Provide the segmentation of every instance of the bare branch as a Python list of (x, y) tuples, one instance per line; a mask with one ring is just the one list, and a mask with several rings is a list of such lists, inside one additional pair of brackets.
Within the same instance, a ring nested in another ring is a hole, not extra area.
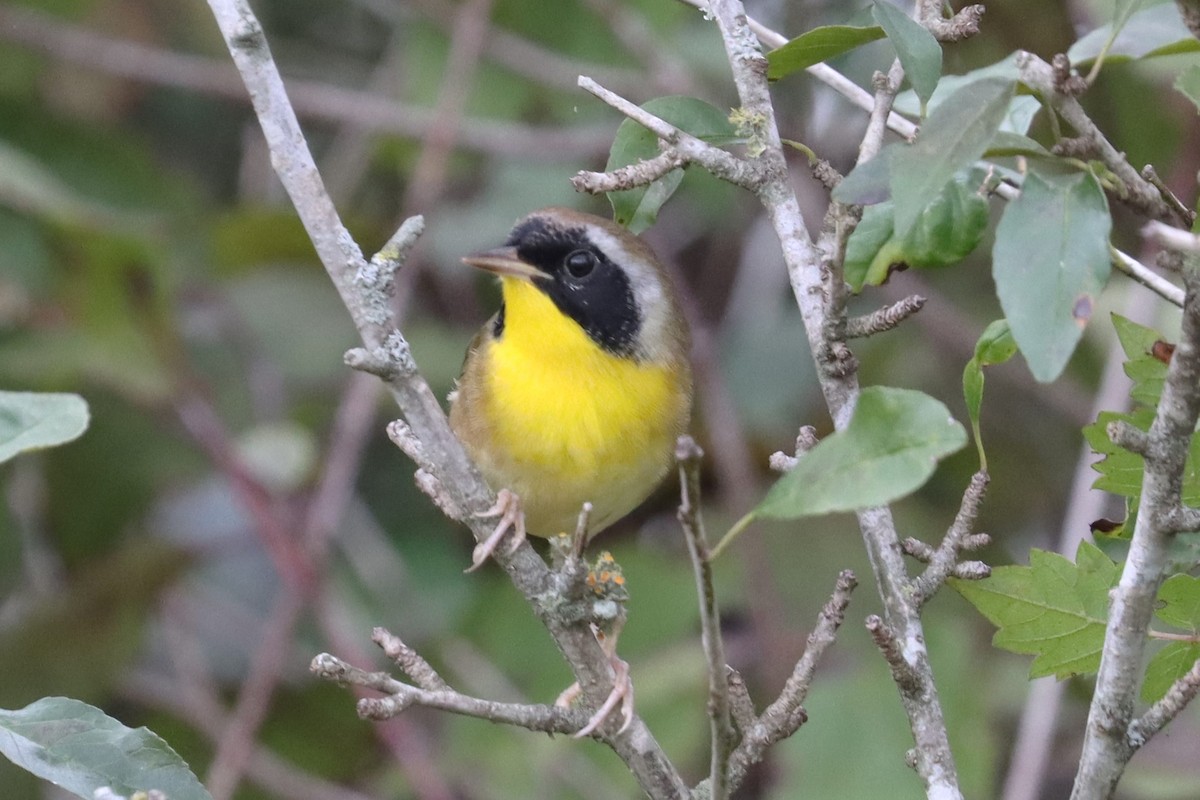
[(895, 328), (906, 319), (919, 311), (926, 304), (926, 298), (919, 295), (911, 295), (901, 300), (862, 317), (857, 317), (846, 320), (846, 338), (863, 338)]
[(919, 22), (941, 42), (957, 42), (975, 35), (979, 33), (979, 23), (985, 12), (985, 7), (981, 4), (966, 6), (949, 19), (945, 18), (942, 13), (943, 4), (942, 0), (919, 0), (917, 7), (917, 17)]
[(839, 574), (833, 594), (824, 606), (808, 639), (805, 651), (795, 666), (780, 695), (757, 719), (749, 720), (739, 715), (739, 726), (744, 738), (728, 759), (731, 788), (735, 789), (744, 778), (749, 767), (759, 762), (771, 745), (791, 735), (806, 719), (803, 704), (823, 653), (835, 642), (837, 632), (844, 619), (850, 596), (858, 582), (852, 570), (845, 570)]
[(1200, 660), (1198, 660), (1187, 673), (1177, 679), (1164, 696), (1150, 707), (1140, 718), (1131, 724), (1128, 735), (1130, 746), (1135, 750), (1139, 749), (1168, 724), (1195, 698), (1200, 689)]
[(1162, 247), (1182, 253), (1200, 254), (1200, 236), (1165, 224), (1158, 221), (1150, 221), (1142, 229), (1143, 236), (1148, 240)]
[(310, 670), (321, 677), (345, 685), (363, 686), (386, 694), (384, 698), (365, 698), (358, 702), (358, 714), (365, 719), (383, 720), (392, 718), (414, 705), (418, 705), (547, 733), (572, 734), (586, 723), (587, 715), (584, 711), (549, 705), (501, 703), (479, 699), (447, 689), (435, 691), (405, 684), (382, 672), (366, 672), (325, 652), (313, 658)]
[(669, 148), (652, 159), (639, 161), (606, 173), (581, 171), (574, 176), (571, 181), (576, 190), (594, 194), (625, 190), (647, 185), (663, 177), (673, 170), (686, 165), (686, 159), (675, 149)]
[[(363, 255), (341, 222), (324, 188), (267, 46), (263, 30), (244, 0), (209, 0), (234, 61), (245, 80), (279, 174), (320, 257), (362, 337), (364, 348), (358, 353), (380, 373), (422, 449), (433, 474), (444, 487), (454, 506), (473, 515), (490, 507), (495, 499), (451, 430), (440, 404), (416, 369), (406, 339), (390, 321), (382, 322), (378, 309), (386, 303), (384, 292), (366, 287), (355, 277), (364, 271)], [(583, 620), (563, 619), (553, 613), (555, 604), (546, 599), (566, 589), (563, 576), (551, 572), (527, 543), (514, 552), (501, 554), (498, 561), (535, 610), (575, 672), (586, 700), (597, 707), (612, 691), (610, 663)], [(627, 730), (607, 740), (648, 794), (654, 797), (686, 798), (688, 787), (642, 722), (635, 718)], [(486, 521), (470, 515), (467, 521), (478, 541), (491, 532)]]
[(971, 533), (989, 481), (988, 472), (980, 471), (975, 474), (963, 496), (958, 514), (939, 547), (930, 554), (929, 565), (923, 574), (912, 583), (917, 604), (923, 604), (929, 600), (951, 575), (968, 578), (985, 578), (990, 572), (987, 567), (971, 561), (967, 573), (960, 570), (957, 574), (954, 568), (964, 566), (957, 562), (966, 539)]
[(579, 86), (649, 130), (677, 151), (680, 158), (699, 164), (714, 175), (751, 191), (757, 191), (763, 185), (764, 177), (759, 165), (751, 161), (742, 160), (687, 133), (605, 88), (586, 76), (579, 76)]
[(1032, 53), (1020, 52), (1016, 60), (1021, 82), (1042, 95), (1074, 130), (1094, 148), (1096, 155), (1120, 180), (1124, 187), (1123, 199), (1152, 217), (1163, 218), (1174, 216), (1174, 210), (1164, 199), (1155, 186), (1146, 180), (1130, 164), (1125, 155), (1117, 150), (1094, 123), (1075, 97), (1064, 93), (1056, 83), (1055, 71), (1052, 66)]
[(720, 627), (720, 618), (713, 583), (709, 549), (699, 505), (700, 471), (703, 452), (690, 436), (681, 436), (676, 443), (675, 456), (680, 477), (681, 499), (677, 515), (685, 534), (699, 601), (703, 649), (706, 655), (709, 690), (707, 706), (711, 731), (711, 752), (709, 787), (711, 800), (725, 800), (730, 792), (726, 762), (735, 745), (735, 734), (731, 721), (731, 704), (727, 671)]

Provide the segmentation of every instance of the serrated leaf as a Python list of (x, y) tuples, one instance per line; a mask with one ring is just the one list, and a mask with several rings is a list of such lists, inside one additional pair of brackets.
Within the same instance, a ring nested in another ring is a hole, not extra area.
[(1111, 219), (1103, 190), (1092, 173), (1044, 174), (1034, 167), (1027, 174), (1019, 197), (1007, 207), (997, 228), (993, 254), (993, 273), (1000, 302), (1018, 344), (1035, 378), (1043, 383), (1055, 380), (1065, 367), (1080, 338), (1111, 271), (1108, 240), (1111, 229)]
[(92, 800), (96, 790), (107, 787), (118, 795), (129, 796), (138, 791), (160, 790), (171, 800), (212, 800), (210, 796), (184, 762), (166, 742), (146, 728), (130, 729), (93, 706), (70, 698), (52, 697), (39, 700), (19, 711), (0, 711), (0, 751), (17, 765), (87, 800)]
[(1180, 73), (1174, 83), (1174, 88), (1190, 100), (1197, 106), (1197, 110), (1200, 111), (1200, 65), (1192, 65)]
[[(670, 96), (653, 99), (642, 105), (644, 109), (692, 135), (714, 144), (724, 143), (734, 138), (736, 132), (726, 113), (697, 98), (682, 96)], [(659, 210), (677, 189), (683, 175), (682, 169), (675, 169), (649, 186), (608, 193), (615, 221), (636, 233), (640, 233), (653, 224)], [(659, 155), (657, 136), (634, 121), (626, 119), (621, 124), (611, 146), (606, 172)]]
[(1167, 372), (1167, 364), (1152, 355), (1156, 343), (1163, 340), (1162, 335), (1154, 330), (1114, 313), (1111, 318), (1118, 338), (1127, 359), (1124, 365), (1125, 374), (1133, 381), (1131, 396), (1137, 403), (1150, 407), (1155, 407), (1160, 399)]
[(1084, 437), (1094, 451), (1105, 457), (1091, 465), (1100, 475), (1093, 484), (1094, 488), (1129, 498), (1140, 496), (1144, 463), (1141, 456), (1119, 447), (1110, 440), (1107, 433), (1107, 425), (1114, 421), (1123, 421), (1143, 431), (1148, 430), (1154, 415), (1152, 409), (1140, 409), (1130, 414), (1121, 414), (1114, 412), (1101, 412), (1096, 422), (1083, 428)]
[(88, 406), (83, 398), (75, 394), (0, 391), (0, 464), (22, 452), (56, 446), (76, 439), (86, 430), (89, 420)]
[(1060, 678), (1093, 672), (1098, 668), (1107, 618), (1108, 592), (1119, 580), (1119, 568), (1092, 544), (1083, 541), (1077, 551), (1075, 564), (1058, 554), (1037, 550), (1030, 551), (1031, 566), (1006, 566), (993, 569), (991, 577), (976, 581), (951, 580), (949, 584), (999, 628), (993, 639), (995, 646), (1012, 652), (1035, 655), (1030, 672), (1030, 678), (1054, 675)]
[[(1182, 53), (1200, 51), (1200, 42), (1190, 34), (1175, 3), (1169, 2), (1146, 8), (1132, 15), (1112, 42), (1105, 57), (1106, 63), (1110, 63)], [(1072, 45), (1067, 54), (1072, 65), (1078, 67), (1088, 64), (1098, 56), (1111, 36), (1113, 25), (1106, 25), (1089, 33)]]
[(1154, 655), (1148, 664), (1141, 692), (1142, 702), (1153, 703), (1160, 699), (1178, 679), (1188, 672), (1200, 657), (1200, 643), (1182, 642), (1171, 642)]
[(906, 77), (923, 103), (927, 103), (935, 90), (941, 74), (942, 62), (942, 51), (940, 45), (930, 32), (895, 6), (884, 0), (876, 0), (872, 10), (873, 16), (887, 34), (889, 40), (895, 48)]
[(972, 164), (984, 153), (1003, 119), (1014, 91), (1015, 82), (1002, 78), (987, 78), (962, 87), (929, 115), (916, 142), (910, 146), (898, 147), (890, 157), (889, 168), (891, 196), (896, 205), (895, 220), (896, 236), (906, 236), (922, 210), (937, 196), (959, 171)]
[(884, 38), (885, 32), (880, 26), (859, 27), (843, 25), (831, 25), (812, 29), (768, 53), (768, 80), (777, 80), (815, 64), (823, 62), (870, 42)]
[(1164, 582), (1159, 591), (1155, 614), (1164, 623), (1196, 633), (1200, 633), (1200, 579), (1189, 575), (1178, 574), (1170, 577)]
[(903, 497), (920, 487), (933, 473), (939, 460), (966, 445), (966, 433), (941, 402), (918, 391), (884, 387), (869, 387), (862, 391), (848, 427), (827, 437), (803, 457), (790, 472), (777, 481), (753, 513), (757, 516), (787, 519), (881, 505)]

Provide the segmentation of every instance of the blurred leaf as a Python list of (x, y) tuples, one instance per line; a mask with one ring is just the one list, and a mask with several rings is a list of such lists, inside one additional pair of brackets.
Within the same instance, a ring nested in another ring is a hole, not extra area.
[(20, 392), (0, 391), (0, 464), (22, 452), (56, 446), (76, 439), (87, 429), (89, 419), (87, 402), (77, 394)]
[(236, 443), (237, 452), (242, 464), (253, 478), (268, 488), (281, 493), (291, 492), (301, 488), (314, 472), (317, 460), (317, 444), (311, 431), (299, 424), (287, 421), (260, 424), (241, 434)]
[[(736, 132), (726, 113), (699, 99), (683, 96), (671, 96), (650, 100), (641, 107), (689, 134), (711, 143), (719, 144), (735, 138)], [(683, 169), (675, 169), (649, 186), (608, 193), (615, 221), (636, 233), (640, 233), (652, 225), (660, 208), (672, 195), (682, 179)], [(626, 119), (621, 124), (614, 139), (605, 169), (609, 171), (655, 157), (659, 154), (656, 135), (632, 120)]]
[(906, 77), (923, 103), (927, 103), (936, 88), (942, 70), (942, 51), (940, 45), (930, 32), (898, 8), (885, 0), (875, 0), (872, 10), (875, 19), (886, 32), (889, 40), (895, 48)]
[(918, 391), (874, 386), (862, 391), (848, 427), (827, 437), (801, 458), (791, 471), (778, 480), (752, 514), (760, 517), (793, 518), (881, 505), (906, 496), (924, 484), (933, 473), (939, 460), (966, 445), (966, 433), (941, 402)]
[(935, 198), (960, 170), (971, 165), (984, 153), (999, 127), (1013, 94), (1014, 82), (1001, 78), (985, 78), (962, 87), (930, 114), (922, 127), (919, 137), (913, 145), (898, 148), (891, 157), (890, 172), (891, 195), (896, 205), (895, 226), (897, 235), (906, 236), (922, 210)]
[(1175, 89), (1183, 94), (1197, 106), (1198, 111), (1200, 111), (1200, 65), (1192, 65), (1180, 73), (1174, 83)]
[[(1051, 153), (1037, 141), (1021, 134), (1001, 130), (994, 136), (985, 153), (985, 157), (996, 158), (1021, 155), (1033, 157), (1050, 157)], [(1014, 100), (1025, 100), (1031, 98), (1014, 98)]]
[[(1016, 64), (1018, 53), (1014, 52), (999, 61), (960, 75), (942, 75), (936, 88), (926, 105), (926, 113), (931, 113), (948, 98), (961, 88), (987, 78), (998, 78), (1016, 82), (1020, 72)], [(1022, 134), (1026, 133), (1032, 118), (1041, 107), (1037, 98), (1026, 95), (1016, 95), (1010, 104), (998, 130)], [(897, 95), (893, 107), (898, 112), (918, 117), (921, 112), (921, 100), (911, 88)]]
[(813, 28), (767, 54), (769, 80), (778, 80), (815, 64), (823, 62), (870, 42), (885, 38), (884, 29), (878, 26), (858, 27), (843, 25), (833, 25)]
[(96, 227), (117, 226), (128, 228), (146, 222), (81, 195), (59, 178), (35, 158), (0, 139), (0, 204), (30, 215), (43, 216), (56, 222)]
[(856, 165), (833, 190), (832, 197), (839, 202), (857, 205), (874, 205), (889, 199), (891, 195), (891, 161), (904, 145), (893, 143), (884, 147), (874, 158)]
[(267, 267), (239, 275), (228, 282), (229, 299), (264, 351), (290, 379), (305, 382), (325, 380), (344, 374), (343, 353), (359, 342), (354, 327), (323, 272), (315, 266)]
[[(1190, 34), (1175, 3), (1167, 2), (1144, 9), (1132, 15), (1113, 41), (1105, 57), (1106, 63), (1118, 63), (1122, 61), (1182, 53), (1200, 51), (1200, 42)], [(1106, 25), (1087, 34), (1072, 45), (1067, 54), (1072, 65), (1078, 68), (1091, 62), (1097, 57), (1110, 37), (1113, 25)]]
[(1119, 581), (1120, 569), (1094, 545), (1082, 541), (1077, 551), (1075, 564), (1059, 554), (1033, 549), (1030, 555), (1030, 566), (1002, 566), (993, 569), (990, 577), (974, 581), (950, 579), (949, 584), (999, 628), (992, 641), (995, 646), (1012, 652), (1035, 655), (1029, 678), (1054, 675), (1060, 678), (1094, 672), (1098, 667), (1105, 632), (1109, 591)]
[[(157, 541), (144, 538), (132, 539), (121, 550), (74, 573), (69, 584), (57, 593), (36, 599), (15, 622), (0, 630), (0, 674), (6, 676), (0, 686), (0, 706), (19, 705), (58, 691), (89, 700), (102, 701), (116, 676), (138, 652), (143, 621), (162, 589), (174, 581), (186, 562), (186, 555)], [(69, 643), (70, 657), (64, 657), (64, 642)]]
[(313, 246), (298, 216), (291, 210), (284, 211), (275, 209), (243, 208), (221, 216), (213, 223), (211, 240), (214, 264), (223, 275), (231, 275), (268, 265), (313, 262), (316, 258)]
[(1008, 205), (997, 228), (993, 254), (993, 273), (1000, 302), (1017, 342), (1036, 380), (1051, 382), (1063, 371), (1081, 336), (1111, 271), (1108, 241), (1112, 223), (1103, 189), (1092, 173), (1045, 174), (1032, 164), (1018, 198)]
[(982, 441), (979, 422), (985, 381), (983, 367), (1004, 363), (1014, 355), (1017, 348), (1006, 320), (1000, 319), (989, 324), (977, 341), (973, 357), (964, 368), (963, 379), (964, 396), (978, 452), (981, 469), (987, 470), (987, 463)]
[(46, 697), (19, 711), (0, 711), (0, 728), (8, 735), (0, 737), (0, 751), (12, 761), (48, 781), (87, 800), (92, 800), (97, 789), (108, 788), (119, 795), (128, 797), (138, 791), (160, 790), (171, 800), (212, 800), (210, 796), (187, 766), (164, 740), (145, 728), (131, 729), (86, 703), (63, 697)]
[(1176, 681), (1191, 670), (1200, 656), (1200, 643), (1178, 641), (1169, 643), (1155, 654), (1149, 661), (1141, 691), (1141, 700), (1146, 703), (1153, 703), (1161, 699)]

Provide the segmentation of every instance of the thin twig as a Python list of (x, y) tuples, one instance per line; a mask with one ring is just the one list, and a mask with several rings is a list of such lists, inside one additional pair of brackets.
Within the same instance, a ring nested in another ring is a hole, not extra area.
[(834, 642), (857, 581), (853, 572), (846, 570), (839, 574), (834, 591), (822, 610), (808, 639), (805, 651), (797, 662), (780, 695), (761, 715), (751, 721), (740, 714), (738, 718), (743, 737), (742, 741), (729, 758), (730, 787), (736, 789), (744, 778), (748, 769), (761, 760), (771, 745), (791, 735), (806, 719), (803, 705), (821, 657)]
[(1131, 724), (1128, 735), (1130, 746), (1135, 750), (1141, 747), (1178, 715), (1200, 692), (1200, 660), (1198, 660), (1189, 671), (1175, 681), (1164, 696), (1150, 707), (1142, 716)]
[(849, 339), (866, 337), (891, 330), (925, 306), (926, 298), (920, 295), (911, 295), (865, 316), (847, 319), (845, 336)]
[[(940, 545), (930, 556), (927, 570), (913, 582), (914, 593), (918, 603), (923, 604), (931, 598), (960, 565), (958, 559), (972, 530), (990, 478), (986, 471), (980, 471), (973, 476), (962, 498), (959, 511)], [(985, 578), (990, 572), (985, 566), (983, 570), (976, 570), (970, 573), (957, 572), (957, 577)]]
[(712, 569), (703, 519), (700, 508), (700, 470), (703, 452), (690, 436), (682, 436), (677, 442), (675, 452), (680, 481), (681, 499), (677, 515), (685, 534), (699, 601), (703, 650), (706, 656), (709, 690), (707, 708), (710, 719), (711, 751), (709, 788), (711, 800), (726, 800), (730, 791), (726, 762), (735, 744), (736, 737), (731, 720), (731, 704), (718, 607), (712, 577)]
[(432, 691), (405, 684), (385, 673), (362, 670), (324, 652), (315, 657), (310, 666), (311, 671), (323, 678), (342, 684), (360, 686), (384, 693), (384, 698), (364, 698), (358, 702), (358, 714), (364, 718), (379, 720), (392, 718), (413, 705), (418, 705), (547, 733), (572, 734), (587, 722), (587, 712), (550, 705), (503, 703), (479, 699), (450, 690)]

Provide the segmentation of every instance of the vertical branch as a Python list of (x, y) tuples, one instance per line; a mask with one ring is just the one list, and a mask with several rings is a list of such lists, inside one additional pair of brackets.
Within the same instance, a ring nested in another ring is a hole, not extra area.
[(702, 644), (706, 655), (709, 686), (708, 710), (711, 729), (710, 800), (726, 800), (730, 791), (727, 761), (735, 745), (735, 736), (730, 717), (731, 712), (728, 677), (720, 628), (720, 618), (713, 584), (710, 554), (699, 504), (700, 490), (700, 469), (703, 452), (690, 436), (683, 436), (677, 441), (675, 455), (679, 470), (681, 498), (677, 516), (684, 531), (693, 568), (699, 602), (702, 631)]
[(1157, 594), (1164, 576), (1173, 534), (1177, 532), (1173, 519), (1181, 510), (1182, 477), (1200, 409), (1200, 277), (1185, 271), (1185, 297), (1180, 340), (1171, 359), (1156, 416), (1146, 437), (1141, 501), (1129, 553), (1118, 586), (1112, 591), (1108, 622), (1096, 687), (1090, 708), (1080, 763), (1071, 796), (1072, 800), (1091, 800), (1110, 797), (1128, 761), (1141, 743), (1130, 738), (1131, 723), (1142, 678), (1144, 649)]
[[(860, 390), (852, 361), (833, 357), (826, 332), (831, 329), (827, 257), (813, 242), (803, 222), (788, 176), (767, 82), (767, 66), (740, 0), (712, 0), (709, 6), (719, 25), (744, 115), (758, 123), (755, 132), (763, 153), (758, 157), (767, 175), (758, 193), (779, 238), (796, 300), (802, 313), (809, 345), (818, 362), (820, 385), (837, 430), (847, 426)], [(916, 745), (916, 768), (929, 796), (953, 800), (961, 798), (954, 761), (926, 647), (919, 606), (912, 595), (897, 532), (889, 509), (882, 507), (859, 511), (858, 519), (884, 608), (886, 625), (915, 680), (899, 689)]]

